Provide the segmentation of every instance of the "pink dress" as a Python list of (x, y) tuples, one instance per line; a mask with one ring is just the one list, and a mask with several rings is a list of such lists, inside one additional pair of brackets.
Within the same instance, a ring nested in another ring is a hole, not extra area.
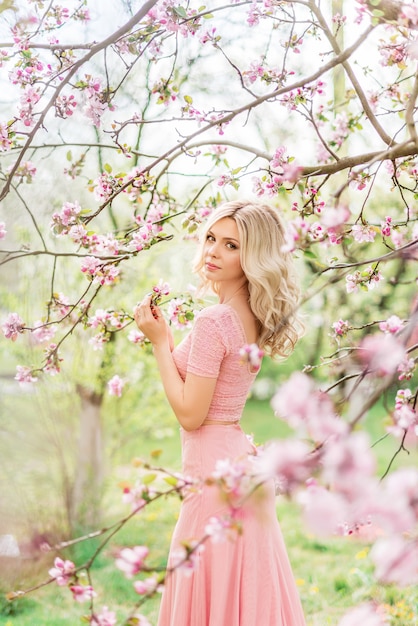
[[(178, 569), (168, 575), (162, 597), (158, 626), (305, 626), (302, 608), (281, 532), (276, 516), (274, 486), (270, 483), (264, 490), (263, 498), (249, 503), (239, 511), (242, 533), (232, 532), (230, 537), (222, 541), (206, 540), (192, 570)], [(240, 360), (239, 350), (246, 342), (244, 330), (236, 311), (228, 305), (220, 304), (205, 308), (196, 319), (193, 330), (172, 353), (180, 374), (184, 380), (187, 371), (200, 376), (217, 378), (214, 396), (206, 419), (221, 421), (236, 421), (231, 425), (207, 425), (190, 432), (181, 429), (183, 474), (197, 478), (206, 478), (212, 473), (218, 460), (246, 459), (257, 451), (238, 425), (249, 390), (255, 376)], [(203, 538), (209, 519), (229, 514), (230, 509), (220, 497), (218, 487), (207, 485), (186, 496), (181, 506), (180, 515), (173, 534), (168, 562), (168, 568), (175, 562), (176, 554), (183, 541), (190, 542)]]

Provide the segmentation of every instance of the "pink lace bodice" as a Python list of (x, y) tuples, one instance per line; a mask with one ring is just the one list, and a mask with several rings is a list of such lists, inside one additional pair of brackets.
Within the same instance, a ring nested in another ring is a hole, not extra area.
[(248, 365), (240, 360), (239, 350), (247, 343), (245, 333), (240, 319), (235, 309), (225, 304), (218, 304), (205, 308), (196, 318), (193, 329), (173, 351), (173, 357), (181, 377), (184, 381), (187, 372), (200, 376), (217, 379), (214, 395), (206, 419), (224, 421), (239, 421), (251, 386), (255, 378), (257, 372), (251, 372)]

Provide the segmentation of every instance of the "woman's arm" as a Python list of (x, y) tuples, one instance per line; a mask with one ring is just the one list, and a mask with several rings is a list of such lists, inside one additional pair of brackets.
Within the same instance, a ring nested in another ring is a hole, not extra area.
[(217, 379), (187, 373), (185, 381), (183, 381), (178, 371), (170, 349), (170, 330), (158, 307), (151, 310), (151, 298), (147, 296), (135, 311), (135, 320), (138, 326), (152, 344), (166, 396), (181, 426), (186, 430), (193, 430), (198, 428), (206, 418), (213, 396)]

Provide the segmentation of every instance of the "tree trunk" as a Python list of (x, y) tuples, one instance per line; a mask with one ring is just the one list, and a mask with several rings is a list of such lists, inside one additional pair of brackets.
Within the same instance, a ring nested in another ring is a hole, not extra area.
[(101, 408), (103, 400), (103, 394), (99, 394), (78, 384), (77, 390), (81, 399), (79, 438), (76, 470), (70, 506), (70, 522), (73, 530), (80, 527), (84, 529), (96, 527), (101, 517), (101, 502), (104, 474), (104, 458), (101, 413)]

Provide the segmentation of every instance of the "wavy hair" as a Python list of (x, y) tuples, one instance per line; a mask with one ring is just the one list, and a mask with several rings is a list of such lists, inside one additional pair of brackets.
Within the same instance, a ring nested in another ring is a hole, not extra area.
[[(258, 343), (259, 347), (272, 357), (286, 357), (290, 355), (303, 331), (303, 326), (297, 314), (300, 296), (300, 291), (291, 253), (284, 251), (285, 239), (284, 227), (278, 214), (272, 207), (261, 203), (246, 201), (232, 201), (220, 205), (212, 214), (203, 226), (201, 245), (194, 264), (194, 271), (200, 276), (202, 288), (208, 288), (211, 283), (204, 275), (204, 244), (207, 233), (218, 220), (228, 217), (236, 222), (240, 239), (240, 263), (248, 281), (249, 303), (252, 311), (258, 321), (260, 328)], [(212, 287), (217, 294), (217, 284)]]

